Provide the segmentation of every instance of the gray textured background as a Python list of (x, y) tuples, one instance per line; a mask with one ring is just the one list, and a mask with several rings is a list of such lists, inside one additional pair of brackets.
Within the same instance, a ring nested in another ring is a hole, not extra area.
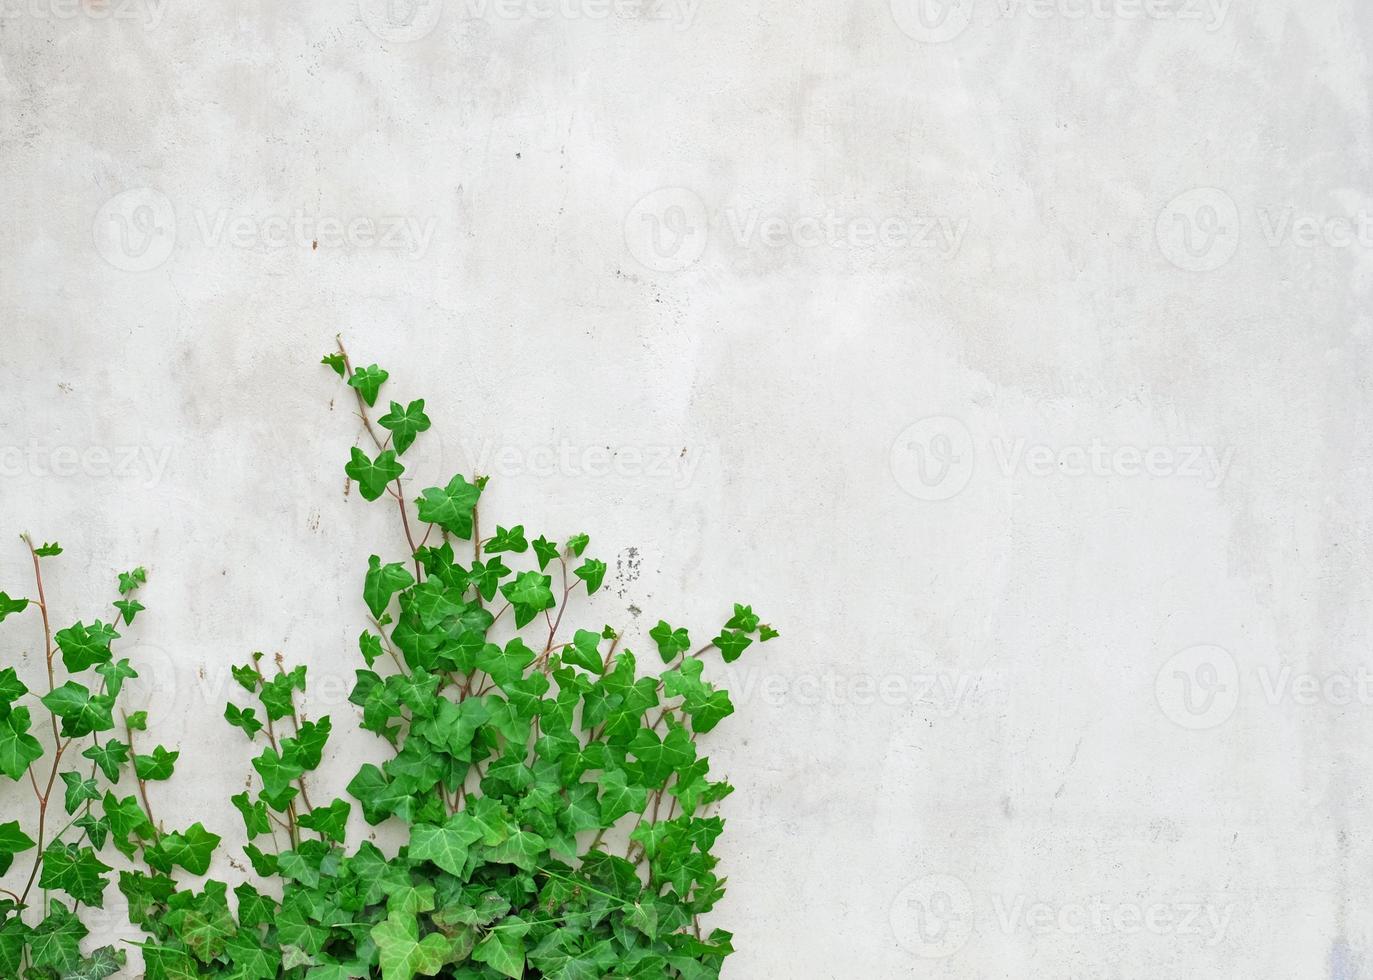
[[(391, 511), (345, 496), (342, 466), (357, 429), (338, 381), (315, 362), (341, 330), (357, 360), (390, 368), (392, 397), (426, 397), (437, 428), (421, 441), (415, 489), (455, 470), (492, 472), (488, 518), (559, 536), (586, 527), (612, 572), (585, 620), (643, 632), (660, 616), (706, 631), (741, 597), (784, 631), (731, 672), (739, 712), (706, 740), (739, 791), (725, 806), (730, 894), (715, 919), (738, 934), (728, 978), (1352, 978), (1373, 976), (1370, 621), (1370, 67), (1373, 8), (1361, 0), (959, 0), (772, 3), (578, 0), (186, 4), (140, 0), (5, 0), (0, 5), (0, 155), (7, 208), (0, 224), (0, 492), (9, 542), (0, 552), (0, 589), (28, 589), (20, 529), (65, 544), (49, 584), (59, 620), (99, 615), (118, 568), (147, 565), (146, 613), (123, 644), (148, 669), (134, 690), (184, 756), (176, 783), (153, 789), (169, 824), (211, 812), (245, 781), (249, 751), (218, 718), (233, 663), (259, 648), (311, 665), (311, 713), (346, 714), (366, 555), (401, 551)], [(374, 742), (335, 742), (327, 788), (339, 791)], [(37, 638), (30, 622), (5, 624), (0, 650), (32, 671)], [(223, 808), (213, 824), (236, 850), (240, 821)], [(3, 810), (30, 805), (11, 785)]]

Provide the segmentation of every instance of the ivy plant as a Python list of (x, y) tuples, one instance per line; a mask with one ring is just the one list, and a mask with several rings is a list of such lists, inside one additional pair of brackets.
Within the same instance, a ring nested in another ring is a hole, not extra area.
[(363, 498), (395, 507), (405, 544), (398, 554), (372, 555), (362, 576), (356, 679), (348, 719), (381, 741), (380, 761), (359, 766), (340, 797), (320, 799), (323, 762), (335, 719), (304, 714), (307, 668), (256, 653), (231, 669), (237, 693), (224, 708), (224, 720), (252, 747), (248, 785), (207, 823), (240, 820), (247, 842), (237, 884), (206, 877), (222, 838), (200, 822), (170, 830), (153, 815), (151, 785), (173, 778), (179, 751), (150, 742), (148, 717), (121, 709), (119, 698), (137, 666), (115, 654), (115, 642), (143, 608), (136, 597), (147, 576), (141, 568), (119, 575), (112, 614), (52, 632), (41, 572), (61, 547), (24, 540), (32, 557), (35, 597), (0, 596), (0, 620), (36, 609), (42, 619), (43, 669), (27, 682), (13, 665), (0, 670), (0, 772), (33, 795), (34, 820), (0, 825), (0, 977), (99, 980), (125, 970), (126, 950), (112, 945), (89, 949), (82, 910), (101, 907), (112, 883), (126, 899), (149, 980), (220, 977), (241, 980), (447, 977), (481, 979), (716, 978), (732, 949), (730, 933), (701, 924), (725, 892), (713, 849), (725, 826), (715, 809), (733, 788), (713, 774), (697, 742), (735, 711), (728, 693), (707, 679), (712, 658), (734, 662), (754, 643), (779, 634), (740, 603), (712, 638), (699, 646), (685, 627), (659, 620), (638, 657), (613, 626), (573, 629), (564, 617), (579, 595), (597, 593), (607, 572), (585, 533), (533, 535), (518, 523), (483, 534), (480, 514), (487, 478), (458, 475), (407, 500), (404, 459), (430, 427), (423, 400), (381, 400), (390, 375), (376, 365), (355, 369), (341, 344), (322, 360), (352, 389), (362, 429), (342, 469)]

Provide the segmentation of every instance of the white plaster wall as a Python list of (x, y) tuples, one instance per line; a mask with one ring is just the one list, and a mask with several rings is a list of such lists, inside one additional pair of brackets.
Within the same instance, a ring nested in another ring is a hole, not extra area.
[[(716, 920), (738, 933), (729, 978), (1352, 978), (1373, 976), (1373, 687), (1370, 671), (1370, 68), (1373, 9), (1361, 0), (935, 0), (811, 2), (488, 0), (182, 4), (166, 0), (4, 0), (0, 28), (0, 496), (0, 589), (28, 589), (20, 530), (64, 543), (49, 584), (59, 620), (100, 614), (119, 568), (147, 565), (146, 612), (123, 644), (149, 668), (137, 691), (183, 758), (176, 783), (153, 790), (168, 824), (209, 814), (234, 849), (240, 822), (222, 804), (245, 780), (249, 752), (219, 718), (231, 664), (257, 648), (310, 664), (313, 711), (346, 716), (366, 555), (403, 547), (391, 510), (345, 495), (342, 466), (357, 432), (343, 388), (317, 361), (340, 331), (357, 359), (391, 369), (390, 396), (426, 398), (437, 428), (421, 441), (415, 489), (457, 470), (493, 472), (486, 513), (558, 536), (586, 527), (613, 572), (585, 620), (643, 632), (660, 616), (707, 630), (740, 598), (784, 630), (732, 671), (738, 714), (708, 738), (715, 762), (737, 785), (723, 849), (732, 889)], [(2, 658), (34, 667), (34, 623), (4, 624)], [(335, 792), (374, 745), (367, 735), (331, 746)], [(11, 786), (4, 811), (29, 805)]]

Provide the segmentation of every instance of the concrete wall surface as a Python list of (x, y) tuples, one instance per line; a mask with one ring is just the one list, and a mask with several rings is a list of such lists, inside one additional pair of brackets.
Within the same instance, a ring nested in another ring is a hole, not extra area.
[[(414, 449), (413, 490), (459, 473), (488, 472), (487, 519), (559, 536), (585, 528), (611, 573), (578, 625), (617, 624), (637, 649), (660, 616), (708, 637), (736, 600), (749, 602), (784, 635), (719, 671), (740, 710), (702, 741), (737, 788), (720, 848), (731, 890), (712, 921), (737, 933), (727, 978), (1064, 978), (1130, 980), (1373, 978), (1373, 656), (1370, 652), (1373, 185), (1369, 185), (1372, 6), (1363, 0), (453, 0), (200, 4), (153, 0), (0, 0), (0, 590), (28, 595), (32, 575), (18, 532), (63, 543), (47, 582), (58, 621), (104, 615), (116, 570), (146, 565), (145, 612), (120, 644), (145, 669), (131, 696), (151, 709), (157, 739), (182, 751), (176, 782), (155, 788), (166, 824), (212, 819), (227, 841), (217, 872), (243, 841), (227, 797), (246, 782), (250, 748), (219, 719), (232, 665), (258, 649), (310, 665), (310, 710), (348, 731), (366, 556), (404, 554), (393, 510), (346, 492), (343, 465), (360, 432), (345, 388), (318, 362), (340, 332), (354, 357), (392, 372), (384, 397), (425, 398), (435, 426)], [(321, 794), (338, 793), (378, 742), (353, 732), (332, 741)], [(36, 619), (0, 626), (0, 660), (42, 671)], [(25, 785), (4, 785), (0, 821), (33, 808)], [(114, 889), (100, 935), (126, 934)]]

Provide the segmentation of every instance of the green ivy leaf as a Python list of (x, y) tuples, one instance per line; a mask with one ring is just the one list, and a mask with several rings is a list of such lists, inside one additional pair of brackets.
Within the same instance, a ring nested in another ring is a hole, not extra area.
[(108, 822), (87, 811), (73, 821), (73, 825), (84, 830), (93, 847), (97, 852), (103, 849), (109, 833)]
[(463, 877), (470, 846), (484, 837), (482, 828), (467, 813), (459, 812), (440, 825), (426, 824), (414, 824), (411, 829), (409, 855), (412, 860), (428, 860), (456, 877)]
[[(80, 773), (68, 771), (59, 773), (65, 785), (64, 804), (66, 813), (73, 814), (86, 801), (98, 799), (100, 795), (96, 781), (92, 778), (83, 777)], [(3, 849), (3, 842), (0, 840), (0, 849)]]
[(230, 801), (239, 811), (244, 821), (247, 836), (250, 841), (260, 835), (270, 833), (272, 829), (268, 812), (266, 805), (260, 801), (251, 801), (246, 791), (230, 797)]
[(113, 696), (93, 694), (87, 687), (73, 681), (68, 681), (50, 692), (41, 699), (42, 703), (63, 721), (61, 732), (63, 737), (79, 737), (95, 731), (105, 731), (113, 728), (112, 708), (115, 700)]
[[(194, 875), (203, 875), (208, 871), (213, 851), (221, 841), (220, 837), (206, 830), (200, 822), (196, 822), (183, 833), (166, 834), (161, 837), (155, 849), (164, 863), (177, 865)], [(158, 869), (166, 871), (168, 867)]]
[(170, 751), (158, 744), (151, 754), (139, 755), (134, 756), (135, 773), (140, 780), (159, 781), (169, 779), (173, 773), (175, 762), (179, 756), (179, 751)]
[(245, 928), (230, 935), (224, 942), (225, 951), (235, 967), (229, 976), (229, 980), (277, 980), (283, 965), (281, 952), (272, 946), (265, 946), (255, 930)]
[(383, 648), (381, 638), (365, 630), (359, 636), (359, 648), (369, 668), (383, 655)]
[(112, 604), (121, 612), (123, 621), (127, 625), (131, 624), (138, 612), (144, 611), (146, 607), (137, 600), (117, 600)]
[(497, 684), (506, 683), (520, 678), (527, 667), (535, 661), (537, 654), (518, 637), (514, 637), (503, 648), (493, 644), (485, 645), (477, 660), (478, 667), (488, 673)]
[(525, 974), (525, 948), (523, 938), (530, 927), (518, 918), (512, 916), (493, 928), (473, 950), (472, 959), (486, 964), (502, 976), (516, 980), (520, 980)]
[(417, 922), (414, 915), (393, 914), (371, 929), (370, 934), (378, 949), (383, 980), (411, 980), (415, 975), (434, 976), (448, 961), (450, 942), (442, 934), (432, 933), (420, 940)]
[(332, 353), (323, 356), (320, 363), (331, 368), (343, 379), (346, 375), (346, 362), (344, 356), (340, 353)]
[(586, 583), (588, 594), (593, 594), (600, 588), (607, 570), (607, 566), (602, 560), (590, 559), (574, 570), (574, 574)]
[(45, 542), (42, 546), (36, 549), (34, 553), (39, 557), (54, 557), (60, 555), (63, 551), (62, 547), (56, 542)]
[(612, 825), (621, 817), (631, 812), (641, 813), (647, 805), (648, 789), (644, 786), (628, 784), (625, 772), (617, 770), (602, 773), (598, 782), (602, 790), (601, 807), (601, 826), (608, 827)]
[(378, 419), (379, 424), (392, 432), (394, 445), (397, 454), (403, 454), (413, 443), (418, 434), (428, 430), (431, 424), (430, 420), (424, 412), (424, 399), (413, 400), (405, 409), (396, 401), (390, 402), (390, 411)]
[(752, 643), (752, 638), (740, 631), (725, 629), (712, 640), (712, 644), (720, 650), (724, 661), (728, 663), (737, 660), (745, 649)]
[(372, 461), (359, 447), (352, 447), (350, 462), (345, 465), (345, 473), (358, 484), (360, 492), (366, 501), (374, 501), (382, 495), (390, 482), (399, 478), (404, 472), (404, 466), (398, 461), (394, 450), (384, 450)]
[(101, 876), (112, 868), (101, 862), (91, 847), (79, 848), (75, 845), (55, 841), (43, 851), (42, 868), (39, 883), (40, 888), (63, 890), (78, 902), (98, 908), (103, 907), (103, 893), (109, 882)]
[(150, 944), (143, 947), (143, 955), (147, 970), (145, 980), (200, 980), (201, 974), (189, 953), (177, 948)]
[(381, 558), (373, 554), (367, 561), (367, 576), (362, 583), (362, 599), (374, 617), (380, 619), (387, 606), (391, 604), (391, 596), (415, 584), (415, 577), (397, 560), (383, 566)]
[(747, 632), (754, 632), (759, 626), (760, 620), (750, 606), (735, 603), (733, 614), (726, 624), (726, 628), (740, 630)]
[(649, 630), (649, 635), (657, 645), (661, 659), (665, 663), (669, 663), (690, 649), (690, 640), (687, 628), (674, 629), (664, 620), (660, 620), (656, 626)]
[(51, 904), (48, 916), (32, 930), (29, 948), (31, 962), (36, 969), (49, 968), (61, 974), (75, 969), (81, 961), (79, 943), (89, 932), (77, 916), (70, 911), (60, 902), (54, 900)]
[(589, 536), (583, 532), (572, 536), (568, 539), (567, 546), (568, 550), (575, 556), (580, 557), (589, 543)]
[(276, 916), (276, 903), (271, 899), (259, 893), (252, 885), (245, 882), (235, 887), (234, 891), (238, 901), (238, 912), (241, 925), (246, 929), (251, 929), (257, 926), (270, 924)]
[(255, 739), (256, 734), (262, 730), (263, 724), (256, 716), (255, 709), (250, 707), (242, 709), (231, 703), (226, 703), (224, 717), (230, 724), (243, 730), (250, 740)]
[(14, 856), (36, 846), (34, 841), (25, 834), (17, 821), (0, 824), (0, 875), (5, 874), (12, 865)]
[(532, 620), (539, 611), (553, 607), (555, 602), (551, 587), (551, 576), (531, 571), (525, 571), (519, 573), (514, 581), (501, 586), (501, 592), (510, 602), (516, 613), (516, 625), (522, 627)]
[(598, 647), (602, 635), (586, 630), (579, 629), (575, 632), (572, 644), (562, 651), (563, 662), (578, 666), (597, 674), (603, 673), (604, 662)]
[(129, 796), (118, 800), (111, 792), (107, 791), (102, 801), (105, 818), (110, 827), (116, 847), (127, 856), (131, 856), (134, 850), (133, 838), (147, 839), (154, 835), (152, 824), (135, 797)]
[(28, 688), (18, 676), (14, 668), (9, 667), (0, 669), (0, 705), (6, 705), (11, 704), (28, 693)]
[(62, 980), (101, 980), (114, 975), (122, 970), (126, 961), (126, 955), (123, 950), (117, 950), (112, 946), (104, 946), (93, 950), (90, 956), (83, 958), (74, 968), (67, 971), (62, 975)]
[(530, 831), (518, 830), (499, 844), (487, 849), (487, 858), (491, 861), (512, 864), (526, 871), (534, 870), (548, 849), (548, 842), (541, 836)]
[(558, 558), (558, 546), (556, 542), (549, 541), (541, 535), (531, 543), (537, 559), (539, 570), (543, 571), (549, 562)]
[(13, 599), (4, 592), (0, 591), (0, 623), (11, 614), (19, 613), (25, 610), (30, 601), (26, 598)]
[(511, 570), (503, 562), (501, 558), (497, 555), (485, 561), (474, 561), (471, 569), (467, 576), (469, 584), (476, 589), (488, 601), (494, 598), (502, 577), (510, 574)]
[(18, 915), (9, 915), (0, 920), (0, 976), (20, 977), (30, 933), (29, 928)]
[(703, 734), (709, 732), (723, 719), (734, 713), (734, 708), (727, 690), (714, 690), (702, 700), (686, 704), (684, 709), (691, 717), (693, 731)]
[(105, 680), (105, 693), (115, 697), (121, 693), (123, 681), (139, 677), (137, 672), (131, 665), (129, 659), (121, 659), (117, 661), (111, 661), (98, 665), (94, 671)]
[(98, 663), (103, 663), (111, 659), (110, 644), (120, 636), (112, 626), (96, 619), (89, 628), (78, 622), (72, 626), (57, 632), (54, 638), (61, 651), (64, 665), (69, 673), (76, 673)]
[(315, 770), (321, 763), (323, 749), (332, 731), (332, 722), (330, 716), (324, 716), (318, 722), (306, 721), (301, 723), (297, 736), (282, 741), (283, 758), (307, 771)]
[(118, 590), (121, 595), (126, 595), (146, 583), (146, 570), (140, 566), (128, 572), (118, 573)]
[(129, 760), (129, 747), (126, 743), (115, 740), (110, 740), (101, 745), (94, 745), (89, 747), (82, 752), (83, 757), (89, 759), (96, 764), (109, 781), (118, 782), (120, 770)]
[(17, 821), (0, 824), (0, 853), (13, 855), (27, 850), (35, 846), (34, 841), (25, 834)]
[(352, 808), (347, 801), (336, 799), (326, 807), (317, 807), (312, 811), (299, 816), (298, 823), (307, 829), (313, 830), (330, 839), (342, 843), (345, 837), (347, 820)]
[(688, 766), (695, 760), (695, 747), (685, 729), (673, 726), (664, 738), (660, 739), (654, 731), (646, 728), (639, 729), (629, 746), (629, 751), (636, 757), (644, 785), (661, 786), (675, 770)]
[(374, 364), (364, 368), (356, 370), (348, 380), (348, 384), (359, 392), (366, 403), (369, 407), (374, 406), (380, 389), (389, 376), (388, 372)]
[(472, 512), (481, 494), (480, 486), (468, 483), (461, 474), (454, 476), (445, 488), (429, 488), (423, 491), (417, 505), (420, 520), (437, 525), (463, 539), (471, 538), (473, 524)]
[[(237, 666), (231, 666), (231, 673), (235, 681), (248, 692), (256, 692), (260, 678), (256, 669), (252, 664)], [(259, 659), (261, 655), (255, 653), (254, 660)]]
[(277, 796), (289, 788), (292, 783), (303, 775), (304, 771), (303, 767), (283, 759), (278, 753), (276, 749), (268, 746), (259, 756), (252, 760), (252, 764), (262, 778), (265, 792), (270, 796)]
[(493, 554), (503, 552), (523, 553), (528, 550), (529, 545), (524, 533), (524, 525), (516, 525), (509, 529), (498, 526), (496, 534), (489, 540), (485, 547), (486, 552)]

